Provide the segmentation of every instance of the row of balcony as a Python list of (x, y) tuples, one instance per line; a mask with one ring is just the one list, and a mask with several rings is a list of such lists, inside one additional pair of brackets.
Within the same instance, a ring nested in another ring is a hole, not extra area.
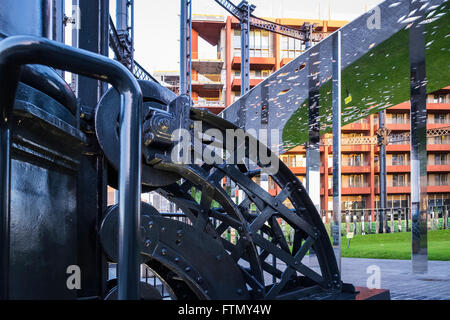
[[(341, 174), (356, 174), (360, 173), (362, 174), (371, 172), (371, 166), (341, 166)], [(386, 167), (387, 173), (407, 173), (411, 171), (410, 165), (398, 166), (389, 166)], [(450, 165), (427, 165), (427, 172), (432, 173), (446, 172), (450, 172)], [(296, 174), (306, 174), (306, 167), (302, 166), (303, 167), (290, 167), (290, 170)], [(374, 173), (379, 173), (380, 171), (379, 166), (374, 166)], [(333, 167), (328, 167), (328, 174), (333, 174)], [(324, 166), (320, 167), (320, 171), (323, 175), (324, 171)]]
[[(358, 186), (354, 187), (350, 186), (342, 186), (341, 191), (342, 196), (353, 196), (370, 195), (372, 192), (372, 188), (369, 186)], [(411, 186), (387, 186), (387, 195), (402, 195), (411, 193)], [(430, 194), (443, 193), (450, 193), (450, 185), (444, 186), (426, 186), (426, 192)], [(273, 189), (269, 189), (269, 192), (273, 195), (277, 195), (280, 191), (279, 189), (275, 188)], [(380, 195), (380, 188), (376, 186), (373, 190), (375, 195)], [(321, 196), (325, 196), (325, 189), (321, 186), (320, 192)], [(332, 188), (328, 188), (328, 195), (330, 198), (333, 194)]]

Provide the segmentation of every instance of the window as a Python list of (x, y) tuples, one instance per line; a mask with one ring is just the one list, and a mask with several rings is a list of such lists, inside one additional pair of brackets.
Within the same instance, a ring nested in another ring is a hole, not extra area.
[(261, 73), (262, 78), (265, 78), (269, 76), (271, 72), (270, 70), (262, 70)]
[(393, 181), (392, 186), (395, 187), (400, 187), (407, 186), (408, 184), (408, 180), (409, 176), (406, 174), (393, 174), (392, 181)]
[(448, 185), (448, 174), (435, 174), (434, 176), (434, 180), (435, 186), (444, 186)]
[[(268, 31), (262, 30), (251, 30), (249, 33), (249, 41), (250, 57), (270, 57), (270, 52), (269, 37), (270, 35)], [(240, 39), (240, 31), (235, 30), (235, 34), (234, 45), (235, 49), (239, 48), (239, 50), (241, 46)], [(235, 54), (236, 56), (236, 49)], [(240, 49), (239, 52), (240, 55)]]
[(444, 136), (440, 136), (434, 137), (434, 144), (450, 144), (450, 137), (448, 136), (442, 135)]
[[(365, 176), (361, 174), (362, 175), (349, 175), (348, 178), (348, 182), (346, 187), (353, 188), (357, 188), (366, 187), (366, 180)], [(345, 188), (344, 184), (343, 182), (343, 185)]]
[(295, 58), (305, 51), (304, 44), (302, 44), (300, 40), (281, 36), (281, 57), (284, 58)]
[(437, 113), (439, 114), (434, 114), (434, 123), (437, 124), (443, 124), (448, 123), (447, 118), (448, 118), (447, 114), (443, 113)]
[(443, 153), (439, 153), (441, 154), (435, 154), (435, 165), (443, 165), (447, 164), (447, 154)]
[(408, 155), (406, 154), (393, 154), (392, 157), (392, 165), (395, 166), (407, 165), (408, 163)]
[(351, 154), (349, 155), (343, 155), (343, 165), (346, 166), (362, 166), (364, 165), (363, 161), (364, 157), (363, 154)]
[(408, 113), (394, 113), (390, 115), (390, 118), (388, 118), (388, 124), (389, 122), (392, 124), (406, 124), (409, 122), (410, 118)]
[(345, 210), (358, 209), (362, 209), (366, 208), (366, 200), (362, 197), (364, 196), (342, 196), (341, 205), (342, 209)]
[(236, 49), (240, 49), (241, 47), (241, 31), (239, 30), (235, 30), (234, 33), (234, 48)]
[(434, 97), (434, 103), (445, 103), (446, 99), (446, 95), (442, 94), (435, 94)]

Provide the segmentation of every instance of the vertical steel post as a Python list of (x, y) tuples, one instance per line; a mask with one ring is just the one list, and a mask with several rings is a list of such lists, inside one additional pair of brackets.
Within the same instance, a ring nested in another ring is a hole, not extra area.
[(8, 298), (9, 284), (9, 256), (10, 236), (9, 232), (10, 226), (10, 189), (11, 171), (10, 148), (10, 131), (6, 112), (1, 113), (0, 126), (0, 299), (4, 300)]
[(315, 63), (320, 60), (319, 50), (315, 50), (314, 55), (310, 55), (308, 66), (309, 106), (308, 113), (309, 135), (309, 139), (306, 154), (306, 189), (318, 212), (320, 212), (320, 133), (319, 110), (320, 97), (318, 79), (320, 69), (319, 64)]
[(191, 71), (192, 49), (192, 45), (191, 41), (192, 37), (192, 12), (191, 14), (192, 0), (181, 0), (180, 28), (180, 94), (186, 94), (191, 96)]
[(119, 34), (122, 33), (128, 33), (128, 0), (116, 0), (116, 29)]
[[(132, 36), (133, 32), (134, 15), (133, 11), (134, 5), (134, 0), (116, 0), (116, 28), (120, 43), (121, 42), (122, 58), (120, 62), (126, 66), (129, 70), (133, 71), (133, 58), (134, 54), (133, 52), (134, 48), (133, 41), (134, 40)], [(131, 27), (129, 21), (129, 7), (131, 7)]]
[[(315, 54), (310, 55), (308, 66), (309, 106), (308, 112), (309, 134), (309, 139), (306, 151), (306, 188), (309, 195), (316, 208), (317, 212), (320, 212), (320, 180), (320, 166), (321, 162), (320, 155), (320, 133), (319, 110), (320, 97), (319, 88), (319, 74), (320, 68), (318, 63), (315, 63), (320, 60), (319, 50), (313, 49)], [(314, 266), (318, 265), (317, 257), (313, 249), (311, 247), (309, 256), (310, 266)]]
[(250, 89), (250, 50), (249, 46), (250, 30), (250, 18), (251, 8), (247, 1), (241, 1), (240, 8), (243, 14), (240, 22), (241, 28), (241, 96), (244, 96)]
[[(386, 216), (387, 202), (387, 176), (386, 171), (387, 173), (386, 162), (386, 140), (387, 136), (384, 136), (379, 144), (380, 151), (379, 154), (380, 172), (379, 176), (380, 188), (380, 203), (379, 207), (380, 211), (380, 216), (379, 233), (385, 233), (387, 230), (386, 226), (387, 226)], [(382, 133), (385, 128), (385, 110), (379, 112), (379, 128)]]
[[(409, 29), (409, 41), (410, 73), (411, 77), (410, 82), (411, 115), (410, 119), (411, 155), (411, 205), (412, 227), (412, 273), (426, 273), (428, 269), (427, 228), (428, 213), (427, 210), (427, 195), (426, 191), (427, 183), (427, 140), (426, 131), (427, 121), (426, 98), (426, 67), (425, 34), (425, 24), (418, 24), (422, 19), (418, 19)], [(420, 8), (421, 3), (411, 1), (410, 6), (410, 13)]]
[(131, 64), (130, 69), (133, 74), (134, 74), (134, 0), (130, 0), (130, 4), (131, 18), (130, 26), (131, 42)]
[(342, 274), (341, 263), (341, 180), (341, 105), (342, 101), (341, 92), (341, 31), (339, 31), (333, 35), (332, 44), (332, 114), (333, 150), (332, 148), (333, 156), (333, 216), (331, 225), (333, 246), (339, 269)]

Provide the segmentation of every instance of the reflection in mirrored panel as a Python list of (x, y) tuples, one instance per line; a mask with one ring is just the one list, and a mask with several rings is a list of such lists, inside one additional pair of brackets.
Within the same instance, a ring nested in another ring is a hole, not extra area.
[[(409, 9), (409, 1), (387, 0), (380, 4), (377, 10), (372, 10), (340, 29), (342, 33), (342, 125), (348, 124), (365, 118), (369, 115), (409, 100), (410, 90), (409, 51), (409, 29), (414, 22), (425, 26), (427, 71), (427, 92), (433, 92), (450, 84), (450, 72), (443, 72), (443, 66), (447, 65), (450, 38), (448, 37), (449, 27), (448, 2), (440, 0), (421, 2), (421, 7), (414, 12)], [(318, 67), (319, 102), (320, 106), (319, 120), (322, 134), (331, 132), (332, 115), (331, 108), (331, 65), (332, 61), (330, 36), (292, 61), (259, 84), (224, 111), (224, 117), (242, 127), (258, 129), (261, 125), (262, 109), (268, 114), (268, 127), (282, 130), (282, 141), (271, 142), (272, 147), (278, 144), (283, 146), (282, 151), (306, 143), (309, 138), (308, 115), (308, 77), (311, 63)], [(379, 21), (373, 22), (374, 14), (379, 9)]]

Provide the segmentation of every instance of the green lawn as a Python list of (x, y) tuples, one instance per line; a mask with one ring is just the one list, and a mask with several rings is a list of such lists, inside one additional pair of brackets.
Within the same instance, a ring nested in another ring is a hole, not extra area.
[[(390, 259), (411, 259), (411, 232), (398, 232), (400, 233), (382, 234), (356, 235), (351, 241), (349, 250), (347, 247), (348, 238), (342, 237), (342, 257)], [(428, 252), (429, 260), (435, 260), (450, 261), (450, 230), (437, 230), (428, 232)]]

